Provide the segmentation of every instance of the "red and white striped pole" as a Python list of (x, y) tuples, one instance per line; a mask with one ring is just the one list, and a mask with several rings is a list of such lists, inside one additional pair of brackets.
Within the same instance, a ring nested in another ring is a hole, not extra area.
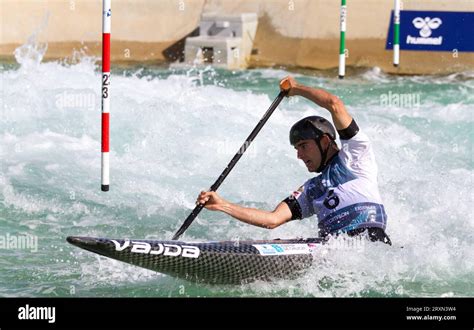
[(109, 122), (110, 100), (110, 43), (111, 21), (111, 0), (103, 0), (103, 33), (102, 56), (102, 131), (101, 154), (101, 191), (109, 191), (109, 185), (110, 181), (109, 174)]

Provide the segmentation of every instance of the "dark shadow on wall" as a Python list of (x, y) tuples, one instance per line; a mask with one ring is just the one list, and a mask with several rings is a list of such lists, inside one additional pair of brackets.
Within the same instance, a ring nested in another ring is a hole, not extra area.
[(184, 61), (184, 54), (185, 42), (186, 38), (190, 37), (194, 37), (199, 35), (199, 27), (196, 27), (193, 31), (188, 34), (164, 50), (162, 53), (166, 60), (173, 62), (177, 61), (182, 62)]

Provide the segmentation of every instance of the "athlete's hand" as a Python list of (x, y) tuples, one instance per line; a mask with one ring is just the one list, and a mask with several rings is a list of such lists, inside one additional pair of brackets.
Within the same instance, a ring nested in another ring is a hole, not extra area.
[(216, 192), (209, 192), (201, 191), (197, 199), (196, 204), (205, 204), (204, 206), (206, 209), (214, 211), (219, 210), (219, 206), (223, 205), (226, 201), (219, 196)]
[(286, 77), (280, 81), (279, 85), (281, 91), (286, 91), (288, 92), (287, 96), (290, 96), (297, 95), (297, 88), (296, 88), (298, 85), (297, 81), (292, 77), (290, 76), (288, 76)]

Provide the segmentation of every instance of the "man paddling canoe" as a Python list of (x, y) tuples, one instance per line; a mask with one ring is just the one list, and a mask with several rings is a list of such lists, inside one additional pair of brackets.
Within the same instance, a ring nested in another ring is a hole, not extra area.
[[(197, 203), (205, 204), (205, 209), (224, 212), (239, 220), (252, 225), (272, 229), (292, 220), (307, 218), (313, 215), (317, 216), (320, 237), (345, 233), (350, 236), (365, 235), (372, 241), (381, 241), (391, 245), (390, 239), (385, 232), (387, 218), (378, 188), (377, 177), (377, 166), (370, 140), (360, 129), (339, 98), (323, 90), (301, 85), (293, 77), (287, 77), (280, 82), (280, 89), (288, 92), (288, 96), (303, 96), (329, 111), (335, 127), (327, 120), (318, 116), (306, 117), (294, 124), (290, 131), (290, 142), (297, 151), (297, 158), (303, 161), (309, 172), (321, 173), (310, 179), (291, 195), (277, 205), (273, 211), (268, 211), (245, 207), (226, 201), (215, 192), (203, 192), (198, 196)], [(339, 149), (336, 143), (336, 128), (343, 148)]]

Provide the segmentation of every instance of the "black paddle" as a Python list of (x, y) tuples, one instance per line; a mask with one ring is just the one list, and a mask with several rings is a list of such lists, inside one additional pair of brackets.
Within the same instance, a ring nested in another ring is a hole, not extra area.
[[(281, 91), (277, 97), (273, 102), (267, 111), (253, 130), (239, 150), (235, 155), (216, 181), (211, 187), (209, 191), (216, 191), (227, 176), (239, 160), (264, 125), (282, 100), (286, 96), (289, 91)], [(186, 219), (183, 224), (175, 234), (171, 240), (177, 240), (186, 230), (191, 224), (200, 212), (204, 207), (204, 204), (198, 204), (191, 213)]]

